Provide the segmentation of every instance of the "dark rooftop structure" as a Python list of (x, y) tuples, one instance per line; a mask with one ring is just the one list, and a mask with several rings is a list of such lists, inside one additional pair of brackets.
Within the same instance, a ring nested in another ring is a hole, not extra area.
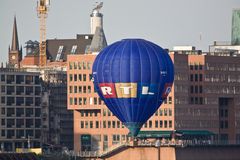
[(91, 45), (92, 40), (94, 35), (90, 34), (78, 34), (76, 37), (76, 39), (48, 39), (47, 42), (47, 52), (48, 60), (53, 61), (66, 61), (67, 59), (67, 55), (70, 54), (84, 54), (87, 46)]

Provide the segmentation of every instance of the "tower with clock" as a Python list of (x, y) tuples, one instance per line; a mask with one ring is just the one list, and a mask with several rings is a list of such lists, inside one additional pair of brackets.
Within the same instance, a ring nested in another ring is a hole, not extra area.
[(19, 48), (18, 35), (17, 30), (16, 15), (14, 18), (13, 30), (12, 37), (12, 43), (10, 47), (9, 45), (8, 57), (9, 55), (8, 61), (9, 67), (18, 68), (20, 68), (20, 63), (22, 59), (22, 48), (23, 47)]

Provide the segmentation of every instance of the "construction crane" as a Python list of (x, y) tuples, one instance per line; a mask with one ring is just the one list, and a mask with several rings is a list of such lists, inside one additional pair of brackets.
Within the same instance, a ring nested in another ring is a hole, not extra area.
[(46, 48), (46, 21), (47, 15), (49, 8), (50, 4), (50, 0), (38, 0), (37, 3), (37, 14), (40, 21), (40, 32), (39, 55), (39, 66), (42, 67), (46, 66), (47, 61)]

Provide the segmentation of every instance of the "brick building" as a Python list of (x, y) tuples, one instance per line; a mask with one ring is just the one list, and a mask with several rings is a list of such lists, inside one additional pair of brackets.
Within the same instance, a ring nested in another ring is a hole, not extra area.
[[(240, 58), (238, 54), (233, 54), (229, 52), (213, 53), (203, 53), (200, 51), (192, 49), (188, 50), (182, 50), (168, 52), (174, 63), (175, 71), (175, 81), (171, 92), (167, 99), (150, 119), (145, 124), (142, 128), (142, 131), (173, 131), (177, 130), (182, 131), (208, 131), (215, 134), (212, 140), (222, 143), (229, 143), (234, 144), (240, 142), (240, 102), (239, 98), (240, 90), (240, 78), (239, 74), (240, 70)], [(92, 75), (92, 65), (96, 56), (92, 54), (87, 54), (83, 55), (68, 55), (68, 109), (74, 110), (74, 151), (102, 151), (116, 144), (126, 142), (128, 131), (122, 124), (107, 108), (94, 91), (94, 87), (91, 79)]]

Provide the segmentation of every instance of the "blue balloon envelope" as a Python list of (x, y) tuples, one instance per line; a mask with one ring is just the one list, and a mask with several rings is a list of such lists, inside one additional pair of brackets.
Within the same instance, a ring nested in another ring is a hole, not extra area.
[(152, 116), (166, 98), (171, 90), (174, 78), (174, 67), (170, 57), (166, 51), (154, 43), (141, 39), (125, 39), (120, 41), (116, 42), (105, 48), (99, 53), (94, 62), (92, 71), (93, 73), (94, 83), (95, 89), (101, 98), (105, 103), (111, 112), (129, 129), (132, 136), (136, 136), (144, 123)]

